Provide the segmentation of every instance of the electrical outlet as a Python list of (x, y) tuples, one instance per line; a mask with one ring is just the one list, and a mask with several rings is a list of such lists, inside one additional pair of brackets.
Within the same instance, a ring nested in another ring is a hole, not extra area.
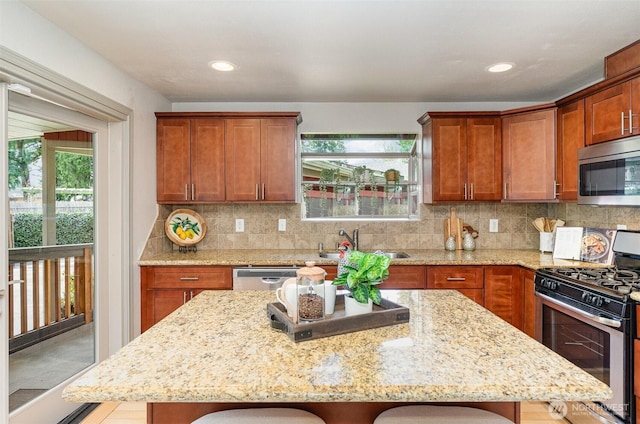
[(627, 225), (623, 224), (617, 224), (617, 229), (620, 230), (625, 230), (627, 229)]
[(238, 232), (244, 232), (244, 219), (236, 219), (235, 228), (237, 233)]
[(278, 231), (282, 231), (280, 232), (286, 231), (286, 219), (279, 219), (278, 222)]
[(498, 219), (490, 219), (489, 226), (489, 232), (492, 233), (497, 233), (498, 231)]

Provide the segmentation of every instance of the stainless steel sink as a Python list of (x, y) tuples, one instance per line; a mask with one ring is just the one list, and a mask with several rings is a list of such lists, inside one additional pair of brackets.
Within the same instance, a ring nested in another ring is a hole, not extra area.
[[(407, 253), (403, 252), (399, 251), (401, 252), (384, 252), (383, 254), (391, 259), (408, 258), (410, 257)], [(323, 252), (318, 254), (321, 258), (334, 259), (339, 259), (340, 257), (340, 253), (336, 252)]]

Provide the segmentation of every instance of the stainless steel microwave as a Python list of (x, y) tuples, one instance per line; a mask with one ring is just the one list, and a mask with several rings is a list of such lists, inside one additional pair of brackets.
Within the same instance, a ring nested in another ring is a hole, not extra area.
[(640, 206), (640, 137), (634, 137), (612, 142), (607, 142), (581, 148), (578, 152), (578, 204), (634, 206)]

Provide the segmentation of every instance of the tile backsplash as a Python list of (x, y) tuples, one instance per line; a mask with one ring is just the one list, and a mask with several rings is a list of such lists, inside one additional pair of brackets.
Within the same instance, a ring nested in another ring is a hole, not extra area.
[[(159, 212), (143, 254), (142, 258), (178, 250), (164, 234), (165, 220), (174, 209), (191, 208), (203, 217), (207, 225), (207, 233), (197, 249), (317, 249), (322, 242), (325, 250), (333, 250), (337, 242), (344, 240), (337, 233), (342, 227), (350, 234), (354, 228), (359, 228), (360, 248), (366, 250), (439, 249), (444, 247), (443, 232), (444, 221), (450, 214), (450, 208), (455, 206), (458, 217), (478, 231), (479, 236), (476, 240), (476, 249), (539, 249), (539, 235), (531, 223), (536, 218), (542, 216), (564, 220), (567, 226), (587, 226), (603, 228), (615, 228), (619, 224), (625, 224), (629, 230), (640, 230), (640, 208), (624, 207), (594, 207), (566, 203), (558, 204), (534, 203), (462, 203), (456, 204), (421, 205), (420, 221), (363, 221), (310, 222), (300, 220), (300, 206), (296, 204), (223, 204), (201, 205), (158, 205)], [(489, 233), (489, 219), (499, 219), (499, 232)], [(235, 231), (235, 218), (244, 218), (245, 231), (240, 233)], [(278, 221), (281, 217), (286, 219), (286, 231), (278, 231)]]

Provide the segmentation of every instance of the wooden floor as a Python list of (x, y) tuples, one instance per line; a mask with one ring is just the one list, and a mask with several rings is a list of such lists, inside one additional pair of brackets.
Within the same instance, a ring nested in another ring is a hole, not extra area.
[[(80, 423), (83, 424), (146, 424), (146, 403), (104, 403), (97, 408)], [(549, 415), (546, 403), (536, 402), (523, 402), (521, 405), (521, 424), (564, 424), (568, 421), (554, 419)]]

